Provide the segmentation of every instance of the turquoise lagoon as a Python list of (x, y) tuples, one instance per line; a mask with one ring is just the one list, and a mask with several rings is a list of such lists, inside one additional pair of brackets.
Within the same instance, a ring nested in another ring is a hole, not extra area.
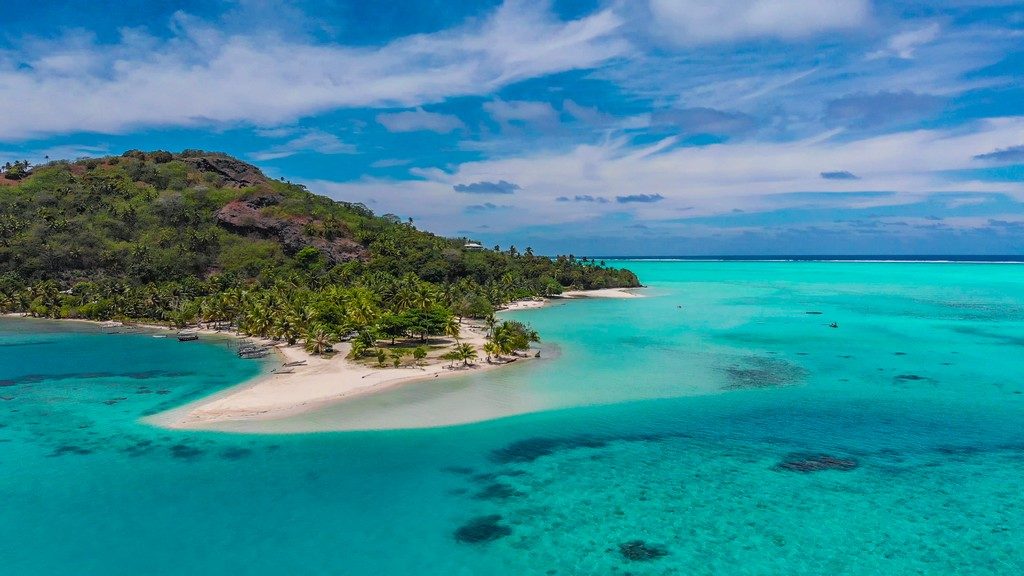
[[(643, 299), (574, 301), (516, 314), (539, 329), (545, 340), (542, 360), (476, 376), (411, 385), (271, 425), (291, 433), (318, 427), (355, 430), (282, 434), (168, 431), (139, 420), (257, 375), (267, 366), (236, 359), (222, 342), (183, 344), (146, 335), (116, 335), (73, 323), (0, 319), (0, 572), (13, 575), (88, 574), (574, 575), (582, 574), (1020, 574), (1024, 567), (1024, 266), (989, 264), (773, 262), (616, 262), (635, 270), (649, 287)], [(649, 559), (628, 559), (619, 546), (637, 541), (633, 551)]]

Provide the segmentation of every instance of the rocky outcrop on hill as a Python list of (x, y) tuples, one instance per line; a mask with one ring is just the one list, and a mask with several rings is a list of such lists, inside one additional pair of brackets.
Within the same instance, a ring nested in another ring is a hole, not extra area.
[(224, 186), (240, 188), (268, 182), (268, 178), (256, 167), (236, 159), (226, 156), (212, 155), (192, 157), (182, 157), (181, 159), (193, 169), (200, 172), (207, 172), (216, 174), (222, 178)]
[(264, 214), (262, 209), (280, 203), (282, 199), (276, 195), (263, 195), (229, 203), (216, 213), (216, 220), (219, 225), (237, 234), (278, 240), (288, 254), (293, 254), (309, 246), (317, 248), (330, 264), (355, 260), (367, 260), (370, 254), (365, 247), (349, 238), (339, 237), (331, 239), (307, 234), (306, 225), (310, 222), (310, 218), (298, 218), (290, 219)]

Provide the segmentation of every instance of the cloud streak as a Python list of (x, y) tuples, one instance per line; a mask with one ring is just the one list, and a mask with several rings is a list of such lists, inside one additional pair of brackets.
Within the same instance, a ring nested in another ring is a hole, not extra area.
[(777, 38), (788, 39), (801, 38), (831, 30), (854, 28), (865, 22), (871, 11), (868, 0), (788, 0), (784, 2), (768, 0), (719, 0), (712, 2), (704, 0), (649, 0), (649, 7), (654, 25), (661, 37), (670, 43), (683, 46), (763, 38)]
[(652, 203), (659, 202), (665, 199), (661, 194), (635, 194), (633, 195), (616, 196), (616, 202), (621, 204), (634, 203)]
[(858, 180), (859, 177), (848, 171), (827, 171), (819, 173), (821, 178), (827, 180)]
[(470, 194), (512, 194), (521, 189), (519, 185), (503, 180), (497, 182), (483, 181), (467, 184), (455, 184), (453, 188), (455, 192)]
[(335, 135), (317, 130), (311, 130), (302, 135), (288, 141), (251, 154), (252, 158), (259, 161), (266, 161), (289, 157), (300, 153), (337, 154), (354, 154), (358, 151), (355, 146), (344, 142)]
[(390, 132), (403, 132), (430, 131), (444, 134), (460, 129), (464, 129), (465, 125), (457, 116), (430, 112), (419, 109), (394, 113), (384, 113), (377, 115), (376, 120)]
[(973, 157), (977, 160), (999, 162), (1020, 162), (1024, 163), (1024, 145), (1018, 145), (999, 149), (994, 151), (976, 155)]
[(372, 106), (417, 106), (455, 96), (488, 94), (511, 83), (548, 74), (592, 67), (629, 51), (629, 45), (617, 32), (622, 22), (610, 9), (562, 23), (538, 3), (510, 0), (481, 21), (437, 33), (410, 36), (373, 48), (295, 41), (280, 37), (231, 34), (179, 11), (171, 21), (171, 38), (164, 39), (127, 29), (116, 44), (104, 44), (78, 40), (70, 51), (67, 39), (34, 42), (17, 51), (0, 52), (0, 139), (13, 140), (55, 133), (78, 132), (120, 133), (138, 126), (196, 126), (239, 123), (269, 126), (289, 122), (304, 116), (333, 109)]
[(567, 196), (560, 196), (556, 198), (556, 202), (575, 202), (596, 203), (603, 204), (608, 203), (608, 199), (600, 196), (584, 195), (576, 195), (571, 198)]
[[(639, 223), (650, 223), (685, 215), (695, 217), (729, 213), (738, 208), (750, 213), (809, 204), (807, 193), (818, 194), (813, 203), (839, 207), (881, 207), (917, 202), (922, 196), (942, 192), (973, 193), (998, 191), (1024, 199), (1024, 183), (964, 178), (950, 181), (948, 171), (978, 167), (974, 156), (1018, 144), (1024, 125), (1024, 116), (980, 120), (973, 129), (921, 130), (873, 136), (855, 140), (834, 140), (821, 135), (793, 142), (739, 142), (696, 147), (673, 147), (670, 140), (638, 148), (619, 138), (600, 145), (581, 145), (564, 152), (539, 151), (518, 156), (460, 164), (454, 173), (431, 169), (419, 170), (417, 181), (366, 180), (348, 183), (311, 182), (310, 189), (328, 191), (332, 196), (353, 201), (378, 201), (381, 211), (410, 211), (422, 225), (445, 233), (471, 225), (451, 213), (452, 187), (461, 183), (478, 182), (492, 174), (517, 174), (516, 210), (504, 212), (500, 221), (490, 222), (495, 233), (508, 233), (525, 226), (556, 225), (570, 228), (599, 219), (627, 207)], [(827, 180), (829, 192), (824, 192), (821, 174), (808, 166), (841, 166), (852, 174), (871, 174), (870, 180)], [(619, 202), (618, 196), (661, 200)], [(597, 202), (598, 197), (613, 199), (606, 203)], [(643, 193), (623, 194), (632, 189)]]

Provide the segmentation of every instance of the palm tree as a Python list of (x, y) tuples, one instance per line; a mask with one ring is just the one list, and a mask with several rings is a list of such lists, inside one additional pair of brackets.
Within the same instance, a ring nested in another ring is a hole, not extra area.
[(294, 317), (289, 312), (278, 317), (274, 323), (273, 332), (275, 337), (285, 340), (289, 345), (294, 345), (297, 341), (300, 334), (300, 330), (302, 325), (295, 321)]
[(321, 355), (333, 351), (334, 335), (330, 332), (328, 328), (322, 325), (316, 325), (306, 333), (305, 342), (305, 348), (310, 354)]
[(416, 286), (413, 301), (415, 307), (421, 310), (427, 310), (435, 304), (437, 297), (433, 288), (428, 282), (421, 282)]
[(363, 356), (368, 348), (362, 340), (356, 339), (352, 341), (351, 346), (350, 352), (348, 357), (351, 359), (357, 359)]
[(453, 352), (457, 355), (457, 359), (463, 360), (463, 366), (468, 366), (470, 360), (477, 358), (478, 353), (475, 347), (466, 343), (455, 345)]
[(449, 368), (454, 368), (454, 362), (461, 359), (460, 355), (457, 351), (453, 350), (442, 355), (441, 358), (444, 360), (450, 360)]
[(16, 306), (16, 299), (13, 294), (9, 294), (5, 292), (0, 292), (0, 313), (5, 313), (14, 311)]
[(461, 332), (461, 328), (460, 324), (454, 316), (449, 316), (445, 319), (443, 328), (445, 335), (454, 338), (458, 343)]
[(497, 319), (493, 312), (488, 313), (484, 320), (487, 331), (487, 338), (492, 339), (494, 335), (494, 330), (497, 324)]
[(396, 312), (403, 312), (416, 307), (418, 302), (418, 294), (414, 287), (406, 285), (400, 288), (396, 293), (393, 300), (393, 305)]
[(379, 310), (373, 298), (373, 294), (365, 288), (357, 288), (350, 293), (345, 306), (346, 313), (353, 324), (357, 326), (364, 327), (373, 325), (377, 320), (379, 316)]
[(490, 363), (492, 356), (500, 358), (501, 350), (500, 346), (496, 343), (492, 341), (489, 341), (484, 344), (483, 348), (487, 356), (487, 361)]
[(254, 304), (245, 315), (244, 330), (251, 335), (258, 336), (266, 336), (269, 332), (272, 325), (272, 320), (270, 311), (267, 306), (260, 302)]

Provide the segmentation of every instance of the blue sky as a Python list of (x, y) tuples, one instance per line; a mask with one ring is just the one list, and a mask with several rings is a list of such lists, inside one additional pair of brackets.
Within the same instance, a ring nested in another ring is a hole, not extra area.
[(435, 232), (550, 253), (617, 255), (828, 253), (1024, 253), (1024, 6), (1019, 1), (725, 0), (633, 0), (310, 2), (137, 1), (48, 2), (8, 1), (0, 37), (0, 158), (38, 160), (119, 153), (127, 148), (222, 150), (333, 198), (363, 202), (379, 213), (395, 213)]

